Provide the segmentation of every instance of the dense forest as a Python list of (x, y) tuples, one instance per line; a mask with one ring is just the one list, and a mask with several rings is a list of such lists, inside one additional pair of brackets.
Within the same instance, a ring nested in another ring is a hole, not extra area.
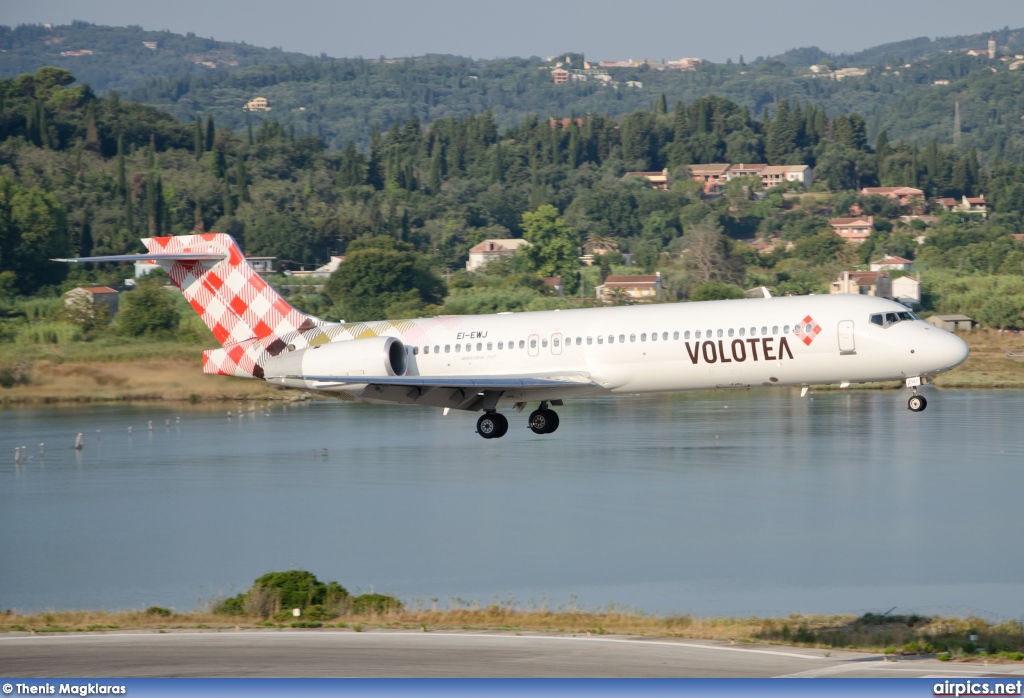
[[(1024, 305), (1024, 249), (1015, 241), (1024, 208), (1024, 166), (1003, 162), (985, 167), (975, 152), (930, 142), (922, 147), (881, 136), (870, 144), (864, 119), (855, 114), (831, 116), (811, 103), (781, 103), (766, 121), (724, 97), (708, 96), (669, 107), (665, 100), (620, 118), (576, 113), (564, 120), (530, 117), (510, 128), (500, 129), (492, 112), (424, 124), (415, 116), (372, 131), (366, 153), (350, 142), (339, 152), (328, 150), (321, 139), (269, 120), (238, 133), (218, 126), (212, 117), (181, 123), (162, 111), (112, 96), (101, 98), (60, 68), (43, 68), (38, 73), (0, 81), (0, 296), (8, 298), (8, 330), (27, 320), (17, 297), (54, 295), (82, 283), (116, 283), (124, 269), (71, 269), (45, 260), (58, 256), (142, 251), (138, 237), (210, 229), (235, 235), (249, 254), (277, 256), (280, 267), (293, 269), (325, 262), (330, 253), (349, 257), (324, 289), (294, 286), (294, 303), (323, 317), (348, 319), (565, 307), (571, 300), (553, 297), (539, 277), (561, 274), (568, 296), (593, 299), (594, 286), (610, 273), (662, 272), (668, 300), (732, 297), (762, 283), (778, 293), (823, 293), (835, 275), (887, 252), (913, 258), (924, 273), (926, 309), (975, 313), (1002, 326), (1018, 326)], [(687, 175), (690, 164), (723, 161), (806, 163), (815, 167), (817, 181), (808, 193), (795, 183), (761, 193), (759, 184), (735, 178), (719, 196), (709, 196)], [(987, 219), (944, 213), (929, 228), (921, 220), (903, 221), (895, 201), (859, 194), (861, 186), (918, 185), (930, 196), (987, 195), (991, 213)], [(524, 237), (535, 244), (531, 251), (476, 275), (464, 272), (469, 247), (486, 238)], [(855, 209), (875, 216), (875, 232), (867, 243), (854, 248), (832, 232), (827, 220)], [(669, 191), (654, 190), (641, 178), (622, 178), (628, 170), (669, 169), (675, 182)], [(578, 255), (599, 248), (611, 251), (590, 267), (580, 267)], [(777, 240), (761, 254), (749, 242)]]

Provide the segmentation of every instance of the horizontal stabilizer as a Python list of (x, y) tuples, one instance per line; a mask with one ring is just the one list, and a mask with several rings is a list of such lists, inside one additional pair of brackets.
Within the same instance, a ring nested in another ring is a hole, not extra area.
[(228, 253), (197, 253), (185, 252), (183, 253), (161, 253), (117, 255), (89, 257), (52, 259), (51, 261), (68, 263), (89, 262), (148, 262), (171, 261), (210, 261), (226, 259)]

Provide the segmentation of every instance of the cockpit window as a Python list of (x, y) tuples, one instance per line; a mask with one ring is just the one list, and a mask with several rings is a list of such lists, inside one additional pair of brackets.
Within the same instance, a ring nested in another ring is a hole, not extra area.
[(891, 312), (874, 314), (870, 316), (870, 322), (881, 327), (886, 328), (901, 321), (911, 321), (920, 319), (912, 312), (906, 310), (901, 312)]

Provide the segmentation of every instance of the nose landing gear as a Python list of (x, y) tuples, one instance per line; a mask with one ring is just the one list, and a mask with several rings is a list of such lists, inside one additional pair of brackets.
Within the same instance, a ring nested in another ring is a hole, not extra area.
[(922, 384), (921, 377), (911, 377), (906, 380), (906, 385), (912, 389), (912, 395), (908, 401), (908, 409), (913, 412), (920, 412), (926, 409), (927, 405), (926, 398), (918, 394), (918, 387)]
[(927, 401), (925, 397), (915, 394), (908, 399), (908, 409), (913, 412), (920, 412), (927, 408)]

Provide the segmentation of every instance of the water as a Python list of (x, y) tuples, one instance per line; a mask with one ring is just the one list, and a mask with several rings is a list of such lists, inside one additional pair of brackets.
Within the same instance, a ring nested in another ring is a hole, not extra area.
[[(559, 409), (562, 427), (552, 436), (535, 436), (525, 428), (525, 415), (510, 414), (511, 430), (503, 440), (485, 441), (474, 434), (475, 416), (414, 408), (315, 403), (227, 420), (235, 402), (204, 408), (158, 405), (0, 411), (0, 609), (171, 607), (186, 611), (220, 595), (238, 593), (267, 570), (306, 569), (355, 591), (393, 593), (408, 602), (458, 599), (597, 608), (611, 603), (652, 613), (776, 614), (900, 609), (1017, 618), (1024, 614), (1024, 562), (1019, 543), (1024, 524), (1024, 391), (949, 391), (931, 395), (926, 413), (908, 413), (905, 392), (820, 392), (809, 399), (781, 390), (574, 401)], [(22, 444), (31, 460), (15, 465), (14, 448)], [(71, 449), (77, 432), (84, 433), (84, 450)]]

